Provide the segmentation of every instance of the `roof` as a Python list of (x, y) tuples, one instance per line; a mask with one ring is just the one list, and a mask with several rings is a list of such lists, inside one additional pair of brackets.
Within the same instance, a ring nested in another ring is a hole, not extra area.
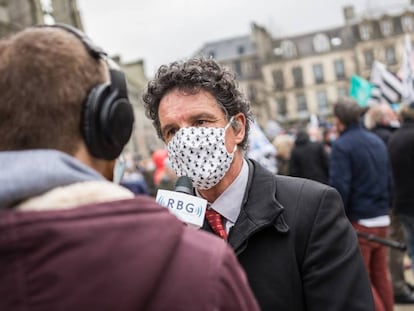
[(200, 55), (208, 57), (210, 56), (215, 58), (216, 60), (221, 61), (233, 59), (238, 58), (243, 55), (247, 55), (251, 56), (256, 54), (256, 50), (253, 42), (250, 37), (251, 36), (246, 35), (246, 36), (235, 37), (218, 41), (207, 43), (195, 54)]

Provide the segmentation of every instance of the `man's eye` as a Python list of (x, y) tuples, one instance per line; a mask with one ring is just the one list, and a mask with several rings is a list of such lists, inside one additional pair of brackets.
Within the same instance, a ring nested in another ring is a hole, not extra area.
[(163, 138), (166, 140), (170, 140), (175, 134), (177, 131), (177, 129), (173, 128), (171, 129), (170, 129), (164, 132)]
[(195, 126), (201, 126), (206, 124), (208, 122), (205, 120), (198, 120), (195, 122)]
[(177, 131), (177, 129), (173, 128), (175, 129), (171, 129), (167, 131), (167, 137), (171, 137), (174, 136)]

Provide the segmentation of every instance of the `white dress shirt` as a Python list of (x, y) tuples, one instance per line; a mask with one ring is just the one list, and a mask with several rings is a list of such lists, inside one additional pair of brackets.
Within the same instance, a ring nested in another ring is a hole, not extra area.
[[(234, 225), (239, 215), (244, 195), (248, 180), (248, 175), (249, 171), (247, 162), (244, 158), (241, 170), (239, 174), (233, 182), (229, 186), (214, 202), (210, 203), (210, 207), (223, 216), (223, 221), (225, 228), (226, 232), (229, 233), (230, 228)], [(201, 197), (197, 190), (196, 191), (196, 195)]]

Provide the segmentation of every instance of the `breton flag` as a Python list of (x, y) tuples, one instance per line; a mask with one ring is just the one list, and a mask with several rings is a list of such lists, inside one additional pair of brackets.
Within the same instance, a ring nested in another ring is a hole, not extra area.
[(414, 98), (413, 75), (413, 62), (412, 58), (413, 58), (411, 41), (410, 36), (406, 33), (405, 38), (403, 61), (403, 66), (400, 70), (403, 82), (403, 89), (402, 98), (403, 102), (408, 103), (414, 102)]
[(387, 70), (386, 66), (382, 62), (374, 61), (370, 77), (370, 81), (373, 85), (372, 93), (368, 105), (370, 106), (378, 103), (385, 102), (391, 105), (394, 103), (400, 102), (402, 96), (403, 90), (403, 83), (399, 77), (393, 73)]

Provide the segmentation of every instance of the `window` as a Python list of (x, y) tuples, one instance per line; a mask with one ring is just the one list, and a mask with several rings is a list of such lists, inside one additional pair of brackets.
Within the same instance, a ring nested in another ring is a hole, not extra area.
[(383, 36), (387, 37), (391, 35), (393, 31), (393, 29), (392, 20), (388, 19), (380, 22), (380, 26)]
[(300, 67), (294, 67), (293, 66), (292, 71), (294, 82), (294, 87), (301, 88), (299, 87), (303, 87), (303, 81), (302, 68)]
[(297, 106), (297, 110), (299, 113), (302, 112), (307, 112), (307, 105), (306, 98), (304, 94), (300, 94), (296, 95)]
[(244, 54), (245, 51), (245, 47), (243, 46), (239, 46), (238, 49), (238, 53), (239, 55)]
[(401, 20), (402, 28), (404, 32), (410, 32), (414, 31), (414, 24), (413, 17), (409, 15), (405, 15), (407, 16), (402, 16)]
[(273, 75), (274, 87), (275, 91), (282, 91), (284, 88), (284, 79), (282, 70), (276, 70), (271, 74)]
[(374, 57), (373, 50), (371, 49), (367, 50), (366, 49), (363, 53), (364, 57), (365, 65), (366, 68), (371, 68), (374, 60)]
[(390, 65), (396, 64), (395, 48), (393, 46), (389, 46), (385, 48), (385, 56), (386, 62), (389, 66)]
[(325, 83), (324, 82), (324, 77), (322, 64), (314, 64), (313, 67), (313, 71), (316, 85), (317, 84)]
[(292, 58), (297, 56), (297, 52), (295, 44), (291, 41), (287, 40), (283, 41), (281, 43), (280, 49), (281, 47), (283, 57), (288, 58)]
[(345, 87), (338, 87), (337, 91), (338, 97), (339, 98), (347, 97), (348, 95), (348, 89)]
[(317, 95), (318, 110), (320, 113), (324, 113), (328, 112), (329, 107), (328, 104), (328, 100), (326, 91), (319, 91), (318, 90)]
[(240, 60), (236, 60), (235, 62), (234, 60), (233, 67), (234, 65), (234, 70), (239, 78), (242, 76), (242, 71), (241, 64)]
[(369, 40), (371, 37), (371, 26), (367, 24), (363, 24), (365, 25), (361, 25), (359, 29), (361, 39), (364, 40)]
[(287, 110), (286, 97), (281, 97), (277, 99), (277, 107), (278, 115), (281, 116), (285, 117), (287, 114)]
[(317, 34), (313, 39), (313, 46), (315, 51), (319, 53), (330, 51), (330, 44), (328, 36), (324, 34)]
[(208, 58), (215, 58), (215, 52), (214, 51), (210, 51), (208, 54)]
[(334, 65), (336, 78), (338, 80), (344, 80), (345, 78), (345, 71), (344, 62), (342, 59), (338, 59), (334, 61)]

